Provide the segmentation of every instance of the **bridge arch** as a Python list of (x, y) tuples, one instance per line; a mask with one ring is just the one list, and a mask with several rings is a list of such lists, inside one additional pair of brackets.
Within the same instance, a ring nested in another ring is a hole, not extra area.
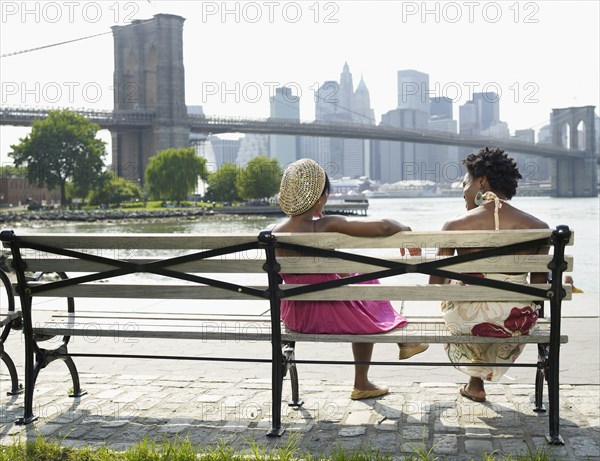
[(586, 149), (586, 131), (587, 133), (586, 125), (584, 120), (580, 120), (576, 127), (577, 137), (577, 149), (581, 151), (585, 151)]
[(576, 157), (555, 159), (552, 169), (552, 185), (555, 195), (565, 197), (581, 197), (590, 196), (594, 197), (598, 195), (597, 157), (595, 141), (594, 106), (584, 106), (582, 107), (572, 107), (560, 109), (553, 109), (551, 117), (552, 142), (556, 145), (575, 150), (580, 150), (582, 155)]

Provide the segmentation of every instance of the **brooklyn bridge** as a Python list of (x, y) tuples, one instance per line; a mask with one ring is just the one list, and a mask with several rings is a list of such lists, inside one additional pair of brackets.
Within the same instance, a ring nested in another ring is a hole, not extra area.
[[(594, 125), (594, 106), (574, 107), (553, 109), (550, 122), (553, 144), (534, 144), (516, 140), (464, 135), (418, 129), (409, 129), (353, 123), (307, 122), (291, 120), (189, 115), (185, 104), (182, 31), (184, 19), (176, 15), (159, 14), (148, 20), (137, 20), (128, 25), (113, 27), (115, 57), (114, 88), (133, 85), (139, 89), (135, 101), (116, 99), (113, 111), (74, 110), (110, 132), (112, 139), (112, 164), (118, 175), (134, 170), (136, 178), (142, 178), (149, 158), (158, 151), (172, 147), (189, 147), (191, 134), (252, 133), (378, 140), (475, 148), (499, 145), (508, 152), (540, 156), (553, 161), (551, 188), (556, 196), (571, 197), (597, 196), (597, 161)], [(31, 126), (34, 120), (47, 117), (49, 109), (30, 107), (0, 107), (0, 125)], [(578, 127), (583, 126), (584, 137), (579, 136)], [(563, 146), (566, 131), (569, 145)]]

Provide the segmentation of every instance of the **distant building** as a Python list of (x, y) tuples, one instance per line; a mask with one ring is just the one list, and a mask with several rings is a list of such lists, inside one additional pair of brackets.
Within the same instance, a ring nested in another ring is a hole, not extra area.
[(58, 188), (52, 190), (38, 187), (31, 183), (24, 176), (6, 176), (1, 168), (2, 174), (0, 177), (0, 207), (6, 207), (21, 206), (26, 204), (30, 201), (34, 201), (40, 204), (47, 205), (60, 205), (60, 192)]
[(370, 94), (362, 77), (354, 94), (353, 103), (353, 122), (372, 125), (375, 125), (375, 117), (373, 109), (371, 107), (370, 98)]
[(429, 90), (429, 75), (425, 73), (414, 70), (401, 70), (397, 72), (398, 90), (398, 103), (397, 108), (414, 110), (426, 112), (428, 116), (430, 111)]
[[(300, 121), (300, 98), (292, 93), (291, 88), (285, 87), (275, 88), (275, 95), (270, 98), (270, 119), (284, 119)], [(291, 135), (269, 135), (269, 157), (277, 160), (282, 167), (297, 160), (299, 148), (299, 137)]]
[(300, 146), (301, 156), (307, 158), (311, 158), (322, 166), (329, 173), (331, 173), (330, 165), (330, 158), (331, 138), (302, 136), (304, 137), (300, 137)]
[(494, 92), (483, 92), (481, 93), (473, 93), (472, 98), (473, 103), (476, 105), (479, 125), (481, 130), (485, 130), (500, 122), (500, 117), (499, 113), (500, 109), (500, 98), (498, 94)]
[(481, 130), (479, 134), (483, 136), (492, 137), (490, 138), (506, 139), (510, 139), (510, 133), (507, 122), (496, 122), (485, 129)]
[(188, 105), (187, 107), (187, 111), (188, 115), (197, 116), (202, 116), (206, 115), (204, 113), (203, 106), (199, 105)]
[(475, 135), (480, 133), (480, 128), (477, 112), (477, 106), (471, 101), (469, 101), (459, 107), (459, 131), (461, 135)]
[[(461, 160), (459, 157), (459, 146), (429, 145), (430, 150), (429, 155), (431, 164), (438, 173), (438, 179), (433, 182), (452, 183), (460, 179), (463, 175)], [(434, 131), (456, 134), (458, 133), (458, 125), (456, 120), (440, 118), (436, 119), (432, 116), (428, 123), (428, 129)], [(423, 179), (433, 180), (431, 177)]]
[[(538, 175), (541, 181), (547, 181), (551, 179), (551, 173), (552, 160), (545, 158), (541, 157), (537, 157), (538, 164), (539, 166)], [(539, 129), (538, 136), (538, 144), (553, 144), (552, 139), (552, 133), (550, 125), (546, 125)]]
[[(330, 80), (321, 85), (315, 93), (315, 117), (317, 121), (344, 123), (350, 123), (375, 124), (374, 112), (370, 105), (370, 94), (362, 77), (355, 92), (353, 86), (353, 79), (347, 63), (345, 63), (340, 78), (340, 82)], [(371, 164), (371, 144), (369, 140), (334, 138), (312, 138), (302, 137), (300, 144), (301, 156), (314, 159), (323, 165), (329, 165), (328, 174), (347, 177), (358, 177), (370, 174)]]
[(339, 95), (339, 82), (332, 80), (324, 82), (317, 90), (315, 93), (315, 120), (333, 120), (338, 112)]
[[(424, 177), (429, 169), (429, 146), (424, 144), (410, 143), (394, 141), (376, 141), (374, 157), (378, 158), (374, 163), (371, 178), (384, 183), (392, 183), (403, 180), (422, 179), (428, 179)], [(394, 109), (382, 115), (380, 126), (388, 126), (400, 128), (426, 128), (428, 124), (428, 113), (423, 111), (408, 109)]]
[(430, 120), (436, 120), (443, 119), (449, 120), (453, 119), (453, 102), (451, 98), (445, 97), (434, 97), (430, 99)]
[(245, 167), (248, 162), (253, 158), (259, 156), (263, 156), (268, 157), (268, 148), (269, 140), (268, 135), (249, 133), (239, 139), (240, 145), (235, 162), (241, 167)]
[(225, 163), (235, 163), (240, 147), (240, 140), (223, 139), (216, 136), (209, 136), (208, 140), (212, 147), (214, 154), (215, 161), (219, 168)]

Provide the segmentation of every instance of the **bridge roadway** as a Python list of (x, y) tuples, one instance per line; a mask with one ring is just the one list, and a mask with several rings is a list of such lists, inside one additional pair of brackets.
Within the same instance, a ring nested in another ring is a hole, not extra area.
[[(235, 117), (197, 116), (188, 116), (190, 132), (197, 133), (215, 134), (226, 133), (248, 133), (294, 135), (321, 137), (332, 137), (394, 141), (479, 148), (485, 146), (494, 146), (501, 143), (503, 148), (509, 152), (536, 155), (556, 159), (572, 159), (585, 157), (585, 152), (546, 144), (534, 144), (508, 139), (502, 139), (480, 136), (467, 136), (449, 133), (425, 130), (414, 130), (389, 126), (325, 122), (307, 122), (278, 119), (250, 119)], [(84, 116), (104, 129), (115, 131), (137, 128), (150, 127), (160, 122), (153, 112), (141, 111), (97, 111), (72, 109), (72, 111)], [(46, 118), (50, 109), (32, 108), (2, 107), (0, 111), (0, 125), (31, 126), (34, 120)]]

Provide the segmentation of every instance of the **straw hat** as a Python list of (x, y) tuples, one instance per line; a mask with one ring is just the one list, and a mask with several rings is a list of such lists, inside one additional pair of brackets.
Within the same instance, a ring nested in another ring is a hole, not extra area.
[(286, 215), (291, 216), (295, 216), (304, 213), (313, 207), (322, 194), (324, 189), (326, 178), (325, 171), (312, 159), (304, 158), (290, 164), (283, 173), (278, 200), (280, 206)]

